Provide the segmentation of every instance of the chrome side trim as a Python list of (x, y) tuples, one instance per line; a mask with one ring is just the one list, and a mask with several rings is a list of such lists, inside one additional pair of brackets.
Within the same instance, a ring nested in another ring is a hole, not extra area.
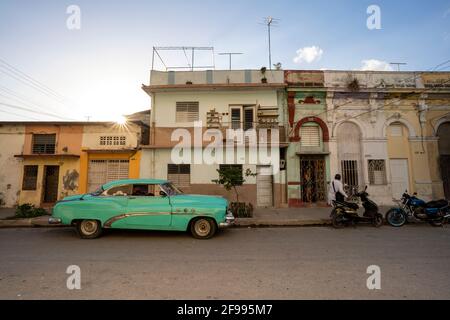
[(111, 228), (111, 226), (113, 223), (126, 218), (128, 217), (139, 216), (154, 216), (167, 215), (171, 215), (171, 213), (169, 212), (156, 212), (152, 213), (146, 212), (134, 212), (132, 213), (128, 213), (115, 216), (109, 219), (104, 223), (103, 227), (106, 228)]

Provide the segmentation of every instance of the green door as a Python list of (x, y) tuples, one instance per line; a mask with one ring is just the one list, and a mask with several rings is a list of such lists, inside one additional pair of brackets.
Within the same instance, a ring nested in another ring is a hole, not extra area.
[(166, 196), (160, 196), (158, 191), (154, 196), (152, 191), (151, 195), (137, 195), (134, 191), (131, 196), (128, 196), (127, 216), (128, 215), (124, 222), (131, 228), (158, 229), (166, 229), (170, 227), (172, 218), (172, 213), (170, 201), (170, 198)]

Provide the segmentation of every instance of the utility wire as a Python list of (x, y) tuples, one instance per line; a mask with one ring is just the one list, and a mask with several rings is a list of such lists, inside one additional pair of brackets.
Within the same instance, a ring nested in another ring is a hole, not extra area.
[[(46, 112), (44, 107), (41, 106), (31, 101), (28, 101), (20, 96), (20, 95), (9, 89), (0, 85), (0, 92), (1, 92), (5, 93), (14, 97), (15, 98), (10, 97), (0, 93), (0, 95), (14, 101), (31, 108), (35, 108), (39, 110), (40, 111)], [(66, 117), (52, 113), (55, 117), (58, 117), (62, 119), (66, 119)]]
[(28, 118), (34, 120), (39, 120), (39, 119), (34, 117), (25, 115), (21, 115), (16, 113), (4, 110), (1, 110), (0, 108), (0, 112), (16, 116), (23, 118), (22, 117)]
[(21, 106), (16, 105), (8, 103), (5, 103), (0, 101), (0, 105), (1, 105), (15, 109), (18, 109), (42, 115), (46, 115), (64, 120), (70, 121), (70, 119), (60, 117), (60, 116), (49, 113), (42, 111), (36, 111), (32, 109)]
[(63, 100), (67, 100), (65, 97), (54, 90), (50, 88), (41, 82), (33, 78), (24, 72), (16, 68), (1, 58), (0, 59), (0, 63), (4, 65), (2, 66), (7, 69), (30, 82), (45, 91), (59, 99)]

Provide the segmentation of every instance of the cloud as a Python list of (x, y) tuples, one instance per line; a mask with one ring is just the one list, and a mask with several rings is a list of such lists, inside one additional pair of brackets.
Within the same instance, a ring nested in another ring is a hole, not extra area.
[(307, 47), (301, 48), (296, 51), (297, 56), (293, 58), (294, 63), (299, 64), (305, 62), (309, 64), (315, 61), (316, 61), (320, 60), (323, 54), (323, 50), (320, 47), (316, 46), (310, 46), (312, 47)]
[(444, 12), (444, 18), (448, 18), (446, 17), (450, 16), (450, 8), (448, 9)]
[(363, 60), (362, 63), (360, 70), (365, 71), (393, 71), (393, 69), (391, 65), (387, 62), (374, 59), (371, 59), (367, 60)]

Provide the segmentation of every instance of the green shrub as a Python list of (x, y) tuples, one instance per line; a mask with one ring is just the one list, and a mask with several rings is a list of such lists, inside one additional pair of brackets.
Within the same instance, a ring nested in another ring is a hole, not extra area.
[(16, 208), (15, 215), (16, 218), (31, 218), (46, 215), (49, 213), (44, 209), (42, 208), (36, 208), (34, 205), (27, 203), (26, 204), (20, 205)]

